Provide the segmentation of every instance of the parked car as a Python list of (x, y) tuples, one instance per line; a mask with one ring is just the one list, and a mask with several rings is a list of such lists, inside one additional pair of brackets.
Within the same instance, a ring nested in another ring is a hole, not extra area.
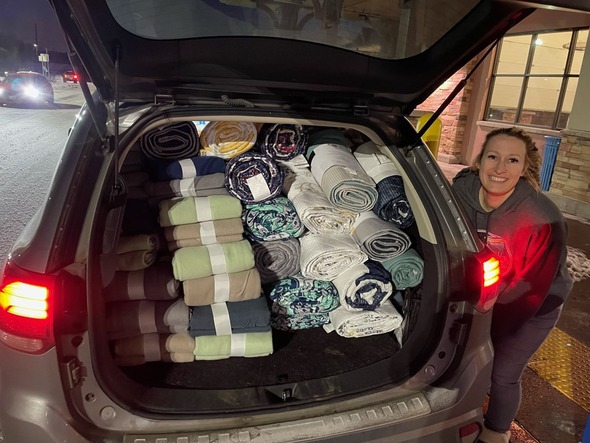
[(54, 92), (51, 84), (46, 77), (41, 74), (30, 71), (9, 72), (0, 82), (0, 104), (38, 104), (43, 103), (54, 104)]
[(64, 83), (69, 82), (78, 83), (79, 78), (77, 73), (74, 71), (70, 70), (68, 71), (64, 71), (62, 75), (62, 78)]
[[(96, 88), (74, 123), (45, 202), (24, 230), (7, 258), (0, 284), (0, 421), (6, 442), (149, 442), (214, 441), (283, 442), (475, 442), (482, 428), (482, 405), (487, 391), (493, 353), (489, 336), (490, 310), (497, 295), (497, 274), (484, 273), (496, 260), (478, 238), (427, 146), (408, 120), (409, 113), (452, 74), (545, 2), (506, 0), (306, 3), (283, 1), (256, 8), (241, 2), (137, 2), (120, 9), (117, 2), (50, 0), (72, 47), (72, 63), (76, 70), (83, 66)], [(413, 251), (413, 260), (401, 262), (401, 276), (383, 264), (401, 251)], [(393, 205), (393, 216), (375, 212), (378, 198)], [(235, 231), (216, 223), (219, 219), (239, 221)], [(260, 299), (266, 307), (246, 308), (240, 303)], [(367, 219), (386, 229), (358, 228)], [(255, 287), (250, 300), (239, 300), (249, 287)], [(397, 184), (393, 190), (381, 186), (389, 177)], [(266, 217), (246, 216), (257, 211), (270, 211)]]

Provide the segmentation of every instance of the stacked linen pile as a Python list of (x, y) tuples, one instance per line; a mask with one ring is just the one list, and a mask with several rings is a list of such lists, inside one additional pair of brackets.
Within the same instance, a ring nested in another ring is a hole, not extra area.
[(133, 235), (127, 235), (121, 236), (117, 248), (116, 265), (116, 269), (120, 271), (131, 271), (144, 269), (152, 265), (156, 261), (160, 244), (159, 237), (155, 234), (137, 234)]
[(160, 223), (167, 239), (173, 238), (173, 249), (172, 267), (174, 278), (182, 283), (185, 305), (189, 308), (190, 318), (188, 328), (188, 334), (196, 340), (193, 352), (195, 360), (209, 360), (240, 356), (252, 358), (273, 353), (269, 309), (262, 296), (260, 276), (255, 266), (254, 255), (251, 244), (242, 237), (243, 227), (241, 220), (242, 206), (240, 200), (228, 195), (214, 195), (206, 197), (193, 197), (165, 200), (160, 203)]

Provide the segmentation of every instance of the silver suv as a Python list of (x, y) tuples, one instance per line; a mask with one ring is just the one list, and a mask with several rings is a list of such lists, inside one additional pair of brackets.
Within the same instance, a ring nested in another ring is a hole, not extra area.
[[(518, 22), (546, 3), (510, 0), (355, 2), (174, 0), (169, 2), (105, 0), (51, 0), (69, 43), (73, 69), (88, 74), (79, 82), (87, 100), (72, 128), (45, 202), (20, 235), (6, 261), (0, 284), (0, 421), (6, 443), (275, 442), (475, 442), (482, 427), (482, 404), (487, 390), (492, 357), (488, 330), (497, 284), (487, 268), (495, 259), (477, 238), (435, 160), (407, 117), (437, 86)], [(97, 91), (91, 95), (85, 79), (91, 80)]]

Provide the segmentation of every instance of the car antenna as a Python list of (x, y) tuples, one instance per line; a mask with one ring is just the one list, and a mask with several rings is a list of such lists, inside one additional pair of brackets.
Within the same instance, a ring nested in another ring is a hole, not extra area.
[(430, 127), (456, 96), (465, 86), (467, 81), (481, 64), (498, 44), (502, 37), (499, 37), (494, 43), (490, 45), (483, 56), (479, 59), (475, 65), (455, 87), (443, 102), (431, 116), (420, 130), (419, 130), (413, 143), (409, 144), (405, 149), (405, 155), (409, 154), (413, 149), (421, 143), (421, 138)]

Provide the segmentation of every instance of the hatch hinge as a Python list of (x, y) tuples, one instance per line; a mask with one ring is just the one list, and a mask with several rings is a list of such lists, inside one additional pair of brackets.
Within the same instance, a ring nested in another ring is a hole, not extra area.
[(355, 104), (353, 108), (353, 112), (354, 116), (360, 116), (364, 117), (369, 116), (369, 108), (367, 104)]

